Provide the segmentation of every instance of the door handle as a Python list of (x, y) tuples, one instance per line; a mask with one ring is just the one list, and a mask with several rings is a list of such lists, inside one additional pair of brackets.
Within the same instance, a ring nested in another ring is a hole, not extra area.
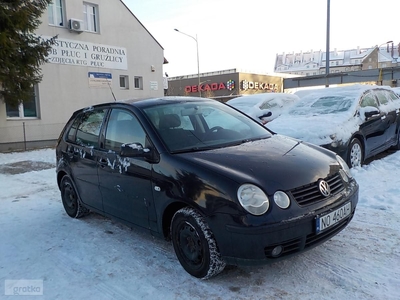
[(99, 157), (98, 162), (102, 167), (108, 165), (108, 160), (104, 158), (100, 158)]

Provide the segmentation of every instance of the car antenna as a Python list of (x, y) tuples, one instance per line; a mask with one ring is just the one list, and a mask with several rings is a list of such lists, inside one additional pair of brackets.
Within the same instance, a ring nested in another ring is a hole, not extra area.
[(112, 95), (114, 99), (115, 102), (116, 100), (116, 98), (114, 94), (111, 86), (109, 81), (107, 77), (105, 75), (104, 79), (105, 78), (110, 89)]

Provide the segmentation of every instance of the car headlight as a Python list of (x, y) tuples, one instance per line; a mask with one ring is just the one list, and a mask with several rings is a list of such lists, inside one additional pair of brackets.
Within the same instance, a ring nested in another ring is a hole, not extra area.
[(345, 173), (349, 178), (352, 178), (352, 173), (351, 175), (350, 169), (345, 161), (338, 155), (336, 155), (336, 158), (339, 163), (341, 167)]
[(268, 198), (264, 192), (258, 187), (252, 184), (244, 184), (239, 187), (237, 192), (237, 196), (240, 203), (245, 210), (254, 215), (262, 215), (268, 210), (269, 206), (269, 202)]
[(290, 199), (286, 193), (282, 191), (278, 191), (274, 193), (274, 201), (280, 208), (285, 209), (289, 207), (290, 203)]

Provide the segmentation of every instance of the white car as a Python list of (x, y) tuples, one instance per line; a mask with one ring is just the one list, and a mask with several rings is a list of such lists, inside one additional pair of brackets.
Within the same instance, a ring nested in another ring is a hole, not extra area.
[(351, 167), (360, 166), (367, 159), (391, 147), (400, 148), (400, 100), (390, 87), (384, 86), (364, 85), (358, 84), (356, 85), (336, 87), (314, 90), (301, 98), (299, 102), (278, 118), (267, 125), (269, 129), (277, 133), (293, 137), (303, 141), (318, 145), (333, 151), (340, 155)]
[(398, 95), (399, 95), (400, 98), (400, 87), (393, 87), (392, 90)]
[(225, 103), (241, 111), (261, 123), (265, 124), (271, 121), (279, 116), (282, 112), (290, 107), (300, 99), (297, 95), (285, 93), (263, 93), (261, 94), (245, 95), (240, 97), (234, 98)]

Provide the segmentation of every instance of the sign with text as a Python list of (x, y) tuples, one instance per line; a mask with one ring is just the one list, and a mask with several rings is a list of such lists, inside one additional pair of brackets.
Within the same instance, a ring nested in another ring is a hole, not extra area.
[[(63, 39), (57, 38), (49, 53), (48, 60), (49, 63), (92, 67), (127, 70), (127, 52), (126, 48), (114, 46), (90, 43), (89, 42)], [(49, 36), (44, 38), (50, 38)]]
[(89, 87), (104, 88), (109, 88), (111, 84), (112, 80), (112, 74), (110, 73), (90, 72), (88, 72)]
[(226, 82), (221, 82), (217, 83), (217, 82), (201, 84), (199, 85), (185, 86), (185, 92), (190, 93), (196, 93), (200, 91), (203, 92), (212, 91), (223, 90), (228, 89), (226, 90), (232, 91), (235, 87), (235, 81), (233, 80), (229, 80), (225, 83)]

